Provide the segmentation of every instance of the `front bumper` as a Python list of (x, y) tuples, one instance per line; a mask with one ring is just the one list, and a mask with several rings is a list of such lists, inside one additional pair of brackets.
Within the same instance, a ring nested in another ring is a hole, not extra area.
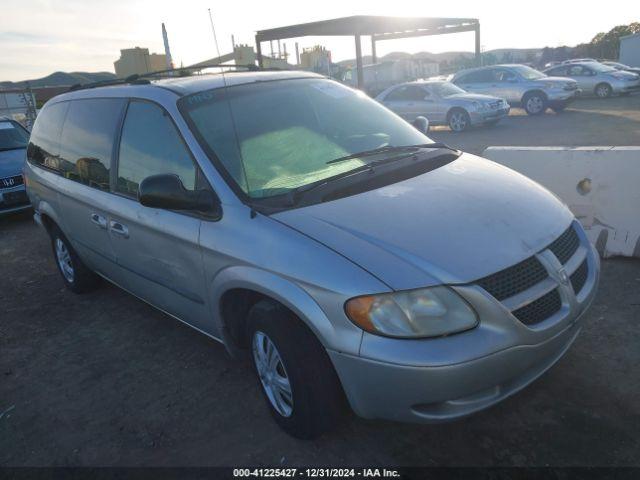
[(470, 115), (472, 125), (480, 125), (501, 120), (509, 115), (510, 108), (508, 104), (503, 107), (495, 110), (484, 111), (482, 112), (472, 112)]
[(27, 195), (24, 184), (16, 187), (0, 190), (0, 216), (6, 214), (27, 210), (31, 208), (31, 204)]
[(451, 420), (474, 413), (497, 403), (527, 386), (557, 362), (572, 344), (582, 327), (581, 317), (595, 297), (599, 273), (599, 259), (594, 249), (586, 243), (586, 236), (582, 235), (582, 245), (574, 260), (579, 263), (586, 259), (589, 266), (589, 274), (580, 293), (564, 299), (562, 309), (551, 317), (537, 325), (527, 326), (519, 322), (503, 305), (478, 287), (467, 285), (455, 288), (478, 312), (481, 324), (475, 329), (448, 337), (418, 340), (400, 340), (365, 334), (359, 356), (350, 355), (334, 351), (329, 353), (350, 403), (355, 413), (365, 418), (381, 418), (399, 421), (430, 423)]
[(551, 104), (568, 104), (574, 100), (582, 94), (582, 90), (578, 88), (574, 90), (549, 90), (544, 92), (547, 94), (548, 102)]

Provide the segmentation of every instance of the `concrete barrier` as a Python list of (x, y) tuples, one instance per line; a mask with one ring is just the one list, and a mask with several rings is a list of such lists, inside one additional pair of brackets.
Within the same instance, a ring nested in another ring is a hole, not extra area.
[(618, 255), (640, 257), (640, 147), (604, 147), (490, 147), (485, 150), (483, 156), (519, 172), (534, 180), (552, 191), (566, 203), (583, 225), (591, 241), (603, 257)]

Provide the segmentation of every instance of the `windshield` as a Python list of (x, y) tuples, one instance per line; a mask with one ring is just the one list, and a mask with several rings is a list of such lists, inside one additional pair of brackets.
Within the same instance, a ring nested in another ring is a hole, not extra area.
[(612, 72), (616, 70), (616, 69), (610, 66), (595, 62), (590, 62), (586, 64), (590, 69), (595, 71), (598, 72)]
[(535, 80), (546, 77), (546, 75), (530, 67), (523, 65), (519, 65), (511, 68), (515, 71), (520, 75), (527, 80)]
[(219, 161), (242, 191), (252, 198), (263, 198), (286, 193), (290, 190), (353, 170), (369, 162), (380, 160), (380, 156), (365, 155), (340, 162), (328, 163), (332, 160), (386, 146), (401, 146), (430, 143), (429, 139), (412, 126), (361, 92), (326, 79), (293, 79), (253, 83), (211, 90), (190, 95), (180, 100), (180, 109), (210, 157)]
[(30, 134), (23, 128), (14, 122), (0, 120), (0, 151), (5, 150), (9, 150), (22, 148), (26, 148)]
[(466, 93), (464, 90), (451, 83), (447, 82), (440, 83), (436, 83), (432, 84), (432, 87), (438, 96), (445, 97), (453, 95), (462, 93)]

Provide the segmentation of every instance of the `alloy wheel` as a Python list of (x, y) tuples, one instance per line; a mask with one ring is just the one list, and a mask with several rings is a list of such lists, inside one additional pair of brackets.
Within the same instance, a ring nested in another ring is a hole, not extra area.
[(527, 101), (527, 110), (532, 113), (535, 114), (539, 113), (542, 109), (544, 104), (543, 100), (538, 96), (531, 96)]
[(60, 269), (64, 277), (69, 283), (73, 283), (74, 279), (74, 271), (71, 259), (70, 253), (65, 244), (60, 238), (56, 238), (55, 243), (55, 249), (57, 262)]
[(252, 348), (253, 356), (258, 374), (263, 388), (273, 408), (283, 417), (290, 417), (293, 411), (293, 395), (290, 381), (281, 357), (275, 345), (267, 335), (260, 331), (256, 331), (252, 341)]
[(458, 132), (464, 130), (467, 124), (465, 116), (462, 112), (456, 112), (451, 115), (449, 124), (451, 129)]

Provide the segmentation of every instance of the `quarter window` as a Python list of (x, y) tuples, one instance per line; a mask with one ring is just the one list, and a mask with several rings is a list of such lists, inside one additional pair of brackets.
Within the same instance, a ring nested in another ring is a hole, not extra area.
[(27, 151), (27, 158), (29, 162), (54, 170), (59, 170), (60, 151), (59, 148), (59, 139), (62, 128), (69, 104), (68, 102), (61, 102), (56, 104), (46, 105), (39, 114), (31, 133), (30, 140)]
[(120, 145), (118, 165), (117, 185), (116, 189), (120, 192), (137, 198), (139, 182), (150, 176), (160, 174), (174, 174), (179, 176), (186, 189), (194, 190), (196, 186), (196, 169), (190, 154), (168, 114), (160, 107), (149, 102), (139, 101), (133, 101), (129, 105), (123, 127)]
[(124, 100), (118, 99), (84, 99), (69, 102), (69, 108), (60, 139), (60, 155), (57, 161), (56, 169), (65, 177), (92, 187), (108, 191), (110, 183), (110, 167), (116, 131), (124, 104)]

